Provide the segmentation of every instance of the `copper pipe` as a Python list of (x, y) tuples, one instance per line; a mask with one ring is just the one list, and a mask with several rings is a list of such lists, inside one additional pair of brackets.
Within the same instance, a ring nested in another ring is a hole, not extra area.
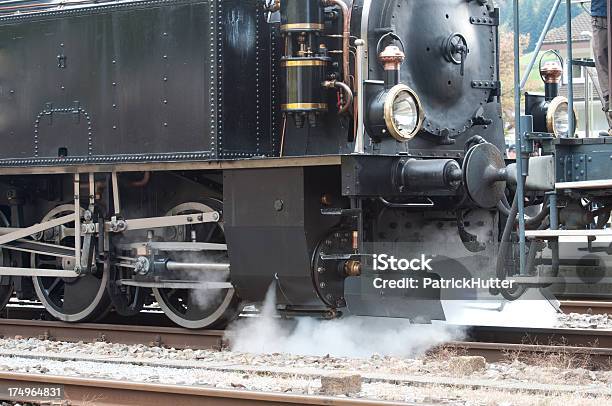
[(349, 79), (350, 71), (349, 53), (350, 45), (350, 30), (351, 18), (352, 6), (350, 9), (348, 6), (343, 0), (324, 0), (323, 3), (324, 5), (329, 6), (336, 5), (341, 9), (343, 17), (342, 49), (343, 59), (343, 81), (346, 85), (350, 85)]
[(350, 86), (342, 82), (333, 80), (335, 81), (327, 81), (322, 84), (326, 88), (338, 88), (343, 90), (346, 96), (346, 100), (339, 110), (339, 113), (342, 114), (348, 111), (351, 106), (353, 102), (354, 96)]

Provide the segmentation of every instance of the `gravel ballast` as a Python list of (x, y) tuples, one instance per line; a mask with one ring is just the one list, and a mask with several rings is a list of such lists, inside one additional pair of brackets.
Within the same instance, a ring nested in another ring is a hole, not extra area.
[[(71, 343), (36, 339), (0, 338), (0, 370), (28, 373), (75, 376), (141, 382), (157, 383), (317, 395), (322, 393), (321, 377), (349, 374), (363, 378), (359, 393), (349, 393), (350, 397), (425, 403), (438, 402), (451, 405), (497, 406), (522, 405), (593, 405), (612, 404), (612, 371), (587, 371), (579, 361), (571, 357), (535, 360), (536, 365), (528, 365), (509, 356), (507, 362), (490, 364), (477, 360), (463, 358), (458, 354), (440, 351), (432, 355), (416, 358), (385, 357), (376, 355), (363, 359), (342, 357), (275, 354), (253, 354), (225, 351), (192, 350), (103, 343)], [(468, 364), (476, 367), (457, 369), (456, 365)]]

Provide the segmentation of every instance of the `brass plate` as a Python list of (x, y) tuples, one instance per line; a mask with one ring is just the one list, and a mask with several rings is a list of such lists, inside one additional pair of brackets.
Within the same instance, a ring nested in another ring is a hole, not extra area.
[(283, 25), (280, 27), (281, 31), (298, 30), (323, 30), (324, 28), (324, 24), (314, 23), (295, 23), (291, 24), (287, 24)]
[(315, 109), (322, 110), (327, 110), (328, 106), (324, 103), (291, 103), (289, 104), (285, 104), (281, 105), (281, 109), (284, 110), (311, 110)]

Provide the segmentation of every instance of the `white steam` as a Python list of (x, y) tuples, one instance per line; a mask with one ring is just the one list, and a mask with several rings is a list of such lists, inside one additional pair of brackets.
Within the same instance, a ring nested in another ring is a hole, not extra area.
[(269, 289), (259, 317), (236, 321), (227, 331), (226, 335), (232, 351), (252, 353), (285, 353), (299, 355), (323, 356), (328, 355), (338, 357), (366, 358), (376, 354), (384, 356), (413, 356), (418, 355), (437, 345), (462, 338), (462, 331), (455, 327), (440, 324), (414, 325), (404, 319), (361, 317), (350, 317), (343, 319), (324, 321), (312, 318), (299, 318), (296, 325), (288, 326), (276, 315), (276, 298), (274, 286)]
[[(227, 290), (222, 289), (213, 289), (204, 288), (200, 289), (190, 289), (190, 303), (201, 309), (207, 309), (220, 304)], [(225, 282), (229, 280), (229, 271), (209, 270), (194, 270), (190, 271), (176, 271), (177, 279), (188, 281), (204, 283), (208, 283)], [(220, 263), (227, 262), (227, 259), (219, 256), (209, 255), (204, 255), (200, 253), (183, 252), (173, 257), (174, 261), (188, 263)]]

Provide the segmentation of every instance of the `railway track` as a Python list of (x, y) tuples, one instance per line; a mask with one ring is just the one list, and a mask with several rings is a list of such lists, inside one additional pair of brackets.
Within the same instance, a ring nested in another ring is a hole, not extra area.
[[(0, 391), (10, 387), (35, 387), (56, 385), (62, 387), (64, 398), (74, 405), (85, 404), (93, 399), (100, 405), (172, 404), (259, 405), (292, 405), (296, 404), (319, 405), (382, 405), (407, 404), (390, 402), (288, 394), (284, 393), (278, 394), (187, 386), (165, 385), (96, 379), (0, 372)], [(444, 347), (459, 355), (482, 355), (490, 362), (505, 361), (558, 354), (581, 357), (597, 368), (608, 369), (612, 363), (612, 330), (572, 330), (503, 328), (495, 327), (469, 328), (466, 341), (448, 343)], [(67, 324), (59, 322), (2, 319), (0, 323), (0, 334), (6, 337), (32, 337), (52, 340), (93, 342), (98, 341), (126, 344), (141, 344), (160, 345), (177, 348), (208, 349), (218, 349), (224, 344), (222, 331), (195, 331), (178, 328), (100, 324)], [(304, 378), (318, 378), (310, 372), (264, 366), (229, 364), (209, 365), (196, 362), (148, 359), (128, 359), (107, 356), (33, 353), (7, 351), (4, 356), (18, 359), (47, 359), (51, 362), (78, 361), (106, 364), (133, 364), (152, 367), (157, 366), (182, 369), (199, 368), (217, 373), (266, 374), (288, 378), (304, 374)], [(470, 388), (474, 387), (474, 381), (435, 381), (414, 376), (405, 378), (404, 384), (417, 386), (434, 384)], [(364, 382), (375, 383), (395, 383), (397, 377), (374, 376), (364, 376)], [(552, 389), (548, 387), (535, 387), (525, 384), (516, 390), (549, 393)], [(561, 386), (553, 390), (570, 393), (576, 388)], [(608, 396), (612, 393), (594, 391), (592, 396)], [(17, 401), (29, 401), (33, 399), (23, 396), (10, 399)], [(508, 390), (507, 385), (502, 383), (498, 390)], [(492, 383), (483, 383), (482, 388), (488, 388)]]
[[(329, 397), (291, 394), (266, 393), (241, 390), (231, 390), (210, 388), (141, 383), (72, 377), (11, 373), (0, 373), (0, 388), (56, 388), (61, 389), (61, 396), (57, 396), (57, 400), (67, 400), (72, 405), (91, 404), (102, 405), (169, 405), (174, 404), (188, 406), (192, 405), (247, 406), (315, 405), (331, 405), (342, 406), (346, 405), (379, 406), (406, 405), (406, 403)], [(6, 400), (21, 401), (36, 401), (40, 398), (17, 395)], [(9, 392), (5, 391), (4, 396)]]
[(566, 313), (586, 313), (588, 312), (594, 314), (612, 314), (612, 302), (606, 301), (599, 301), (577, 300), (567, 300), (560, 302), (561, 310)]
[[(465, 341), (450, 342), (444, 346), (466, 354), (484, 356), (490, 363), (507, 359), (509, 354), (537, 354), (570, 353), (591, 358), (596, 365), (612, 365), (612, 330), (556, 329), (543, 328), (539, 329), (529, 329), (509, 327), (465, 327), (468, 336)], [(0, 319), (0, 335), (7, 338), (17, 337), (74, 342), (105, 342), (132, 345), (141, 344), (170, 347), (180, 349), (184, 348), (216, 350), (225, 347), (224, 332), (215, 330), (191, 330), (174, 327), (139, 326), (100, 324), (73, 324), (51, 321)]]
[(223, 345), (223, 331), (209, 330), (191, 330), (174, 327), (138, 326), (102, 324), (87, 323), (81, 324), (70, 324), (53, 321), (26, 320), (0, 319), (0, 335), (7, 337), (20, 336), (26, 338), (30, 337), (44, 339), (73, 342), (99, 342), (99, 341), (132, 345), (133, 344), (145, 344), (153, 346), (163, 346), (177, 348), (220, 349)]

